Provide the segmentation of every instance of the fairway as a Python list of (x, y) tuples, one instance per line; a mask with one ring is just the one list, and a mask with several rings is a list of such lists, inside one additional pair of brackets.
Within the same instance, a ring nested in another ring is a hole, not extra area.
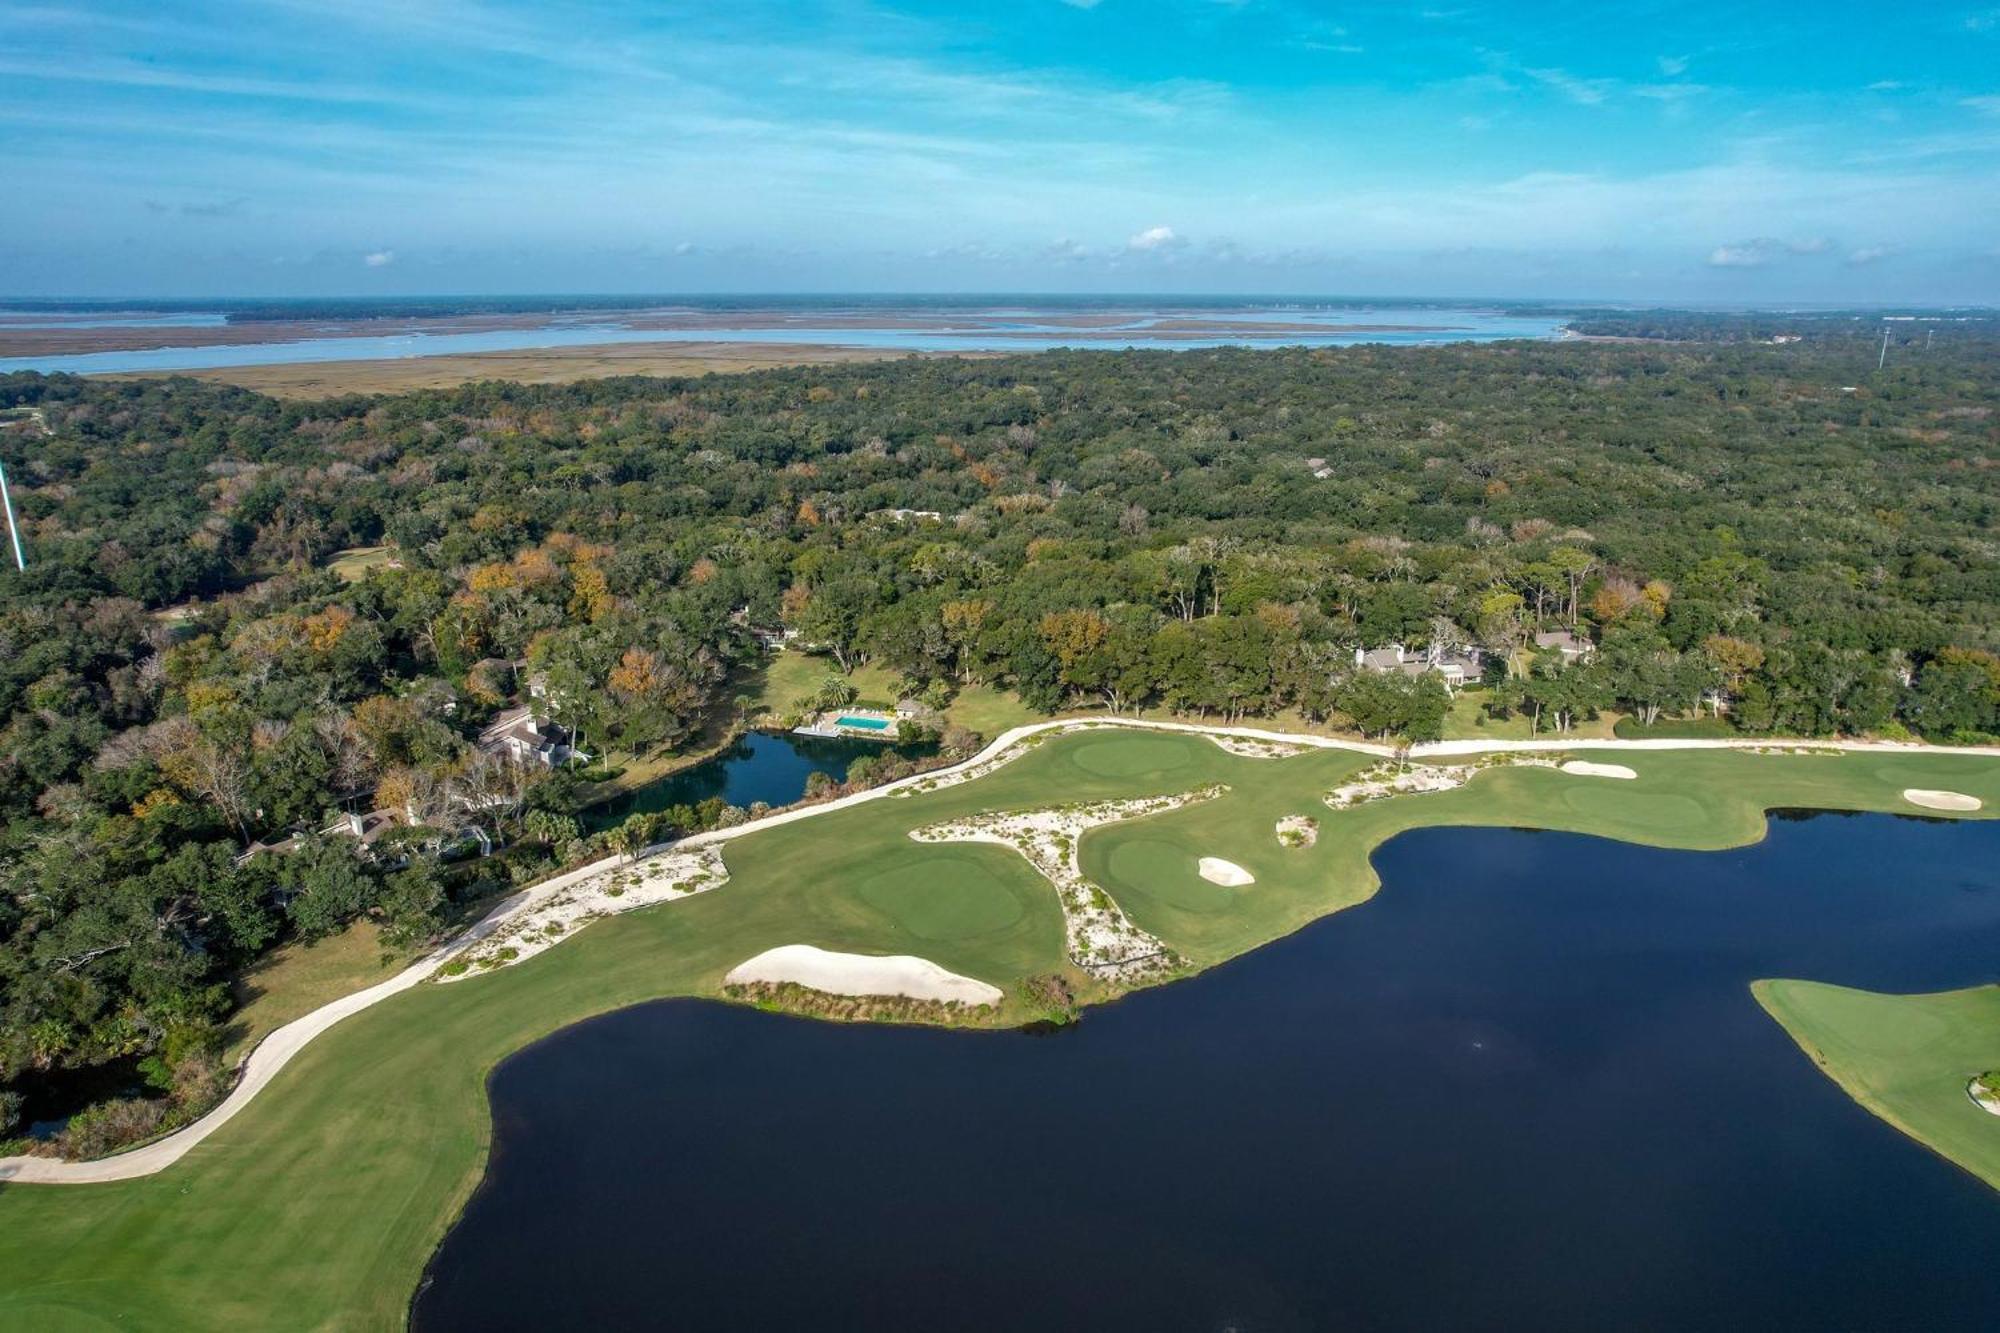
[[(165, 1172), (128, 1183), (69, 1187), (0, 1184), (0, 1327), (121, 1327), (138, 1310), (147, 1328), (397, 1328), (425, 1260), (480, 1177), (490, 1133), (483, 1080), (494, 1064), (525, 1044), (585, 1017), (664, 995), (719, 995), (724, 972), (765, 950), (796, 944), (863, 954), (911, 954), (1008, 992), (993, 1023), (1018, 1023), (1035, 1012), (1020, 997), (1025, 978), (1066, 970), (1063, 915), (1051, 884), (1008, 846), (913, 843), (911, 830), (972, 814), (1031, 811), (1085, 801), (1170, 796), (1221, 783), (1221, 796), (1084, 834), (1079, 864), (1140, 926), (1199, 968), (1233, 957), (1375, 892), (1371, 850), (1404, 829), (1436, 824), (1540, 826), (1678, 847), (1717, 848), (1757, 840), (1773, 806), (1903, 811), (1902, 789), (1922, 785), (1974, 793), (2000, 808), (2000, 762), (1990, 757), (1761, 755), (1726, 751), (1620, 751), (1639, 776), (1620, 783), (1529, 767), (1488, 769), (1459, 789), (1329, 810), (1320, 796), (1374, 760), (1348, 750), (1318, 749), (1284, 759), (1240, 757), (1195, 734), (1095, 729), (1053, 735), (984, 776), (956, 786), (868, 801), (748, 833), (725, 846), (731, 881), (719, 890), (599, 922), (533, 960), (455, 985), (420, 985), (346, 1021), (312, 1044), (235, 1119)], [(1295, 812), (1320, 820), (1315, 847), (1280, 848), (1273, 822)], [(1204, 855), (1232, 861), (1256, 876), (1254, 885), (1226, 889), (1198, 877)], [(1068, 968), (1085, 1001), (1107, 994)]]

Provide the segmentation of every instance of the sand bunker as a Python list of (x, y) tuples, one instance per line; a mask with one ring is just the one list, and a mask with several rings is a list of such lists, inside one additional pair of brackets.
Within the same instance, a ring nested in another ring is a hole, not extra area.
[(1975, 1105), (1990, 1114), (2000, 1118), (2000, 1092), (1985, 1085), (1985, 1079), (1991, 1075), (1973, 1079), (1969, 1082), (1967, 1088), (1968, 1095)]
[(1254, 876), (1236, 864), (1220, 858), (1204, 857), (1198, 861), (1198, 871), (1203, 879), (1216, 884), (1231, 887), (1247, 886), (1255, 883)]
[(1924, 789), (1905, 789), (1902, 793), (1903, 798), (1910, 803), (1921, 807), (1943, 811), (1966, 812), (1976, 811), (1982, 808), (1982, 801), (1976, 797), (1951, 791)]
[(1571, 760), (1560, 765), (1560, 770), (1566, 774), (1616, 779), (1634, 779), (1639, 775), (1631, 768), (1623, 765), (1599, 763), (1579, 760)]
[(901, 996), (913, 999), (984, 1005), (1000, 1002), (1003, 991), (987, 983), (947, 971), (931, 961), (913, 956), (873, 956), (827, 951), (809, 945), (797, 944), (772, 948), (740, 964), (725, 976), (725, 983), (793, 983), (826, 993), (848, 996)]

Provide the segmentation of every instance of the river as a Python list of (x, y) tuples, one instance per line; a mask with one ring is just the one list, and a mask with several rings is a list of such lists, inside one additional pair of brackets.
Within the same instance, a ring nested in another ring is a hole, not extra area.
[(928, 317), (917, 327), (899, 327), (893, 310), (882, 312), (883, 327), (770, 325), (769, 312), (744, 312), (740, 326), (708, 321), (691, 328), (634, 328), (616, 314), (594, 319), (555, 318), (531, 327), (431, 333), (359, 334), (240, 344), (173, 346), (173, 327), (206, 328), (220, 317), (198, 312), (167, 319), (68, 323), (67, 327), (109, 326), (114, 323), (160, 327), (162, 346), (147, 349), (0, 357), (0, 373), (24, 371), (91, 373), (176, 371), (240, 366), (332, 362), (639, 343), (726, 343), (853, 347), (915, 352), (1027, 352), (1063, 347), (1182, 349), (1221, 346), (1342, 346), (1358, 343), (1423, 344), (1557, 336), (1560, 319), (1479, 309), (1410, 308), (1270, 309), (1204, 313), (1233, 327), (1217, 336), (1186, 336), (1155, 327), (1173, 318), (1167, 310), (1137, 310), (1112, 325), (1087, 329), (1062, 324), (1067, 308), (969, 312), (961, 322)]

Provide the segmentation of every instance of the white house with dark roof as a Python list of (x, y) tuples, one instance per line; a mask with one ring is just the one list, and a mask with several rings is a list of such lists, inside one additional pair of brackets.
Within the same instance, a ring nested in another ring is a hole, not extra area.
[(1480, 678), (1483, 668), (1483, 652), (1474, 646), (1459, 650), (1436, 646), (1420, 651), (1410, 650), (1398, 642), (1374, 649), (1356, 648), (1354, 660), (1356, 668), (1383, 673), (1397, 672), (1414, 677), (1434, 672), (1453, 691)]
[(481, 733), (479, 748), (484, 752), (522, 764), (554, 768), (574, 759), (588, 761), (590, 756), (574, 748), (570, 731), (544, 718), (536, 717), (531, 708), (523, 706), (505, 711)]

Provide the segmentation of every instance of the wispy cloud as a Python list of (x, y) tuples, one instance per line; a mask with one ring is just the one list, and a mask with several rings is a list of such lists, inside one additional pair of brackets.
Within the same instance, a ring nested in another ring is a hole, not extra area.
[(1609, 79), (1579, 77), (1563, 69), (1550, 67), (1525, 67), (1522, 72), (1539, 83), (1556, 91), (1578, 104), (1595, 106), (1603, 103), (1616, 85)]
[(363, 254), (361, 263), (366, 267), (374, 269), (386, 268), (396, 262), (396, 251), (386, 249)]
[(1821, 255), (1832, 249), (1833, 242), (1827, 237), (1814, 237), (1791, 241), (1762, 237), (1715, 247), (1705, 261), (1713, 268), (1757, 268), (1794, 256)]
[(1146, 229), (1130, 237), (1127, 243), (1127, 249), (1134, 252), (1160, 252), (1182, 248), (1187, 242), (1171, 226), (1157, 225)]

